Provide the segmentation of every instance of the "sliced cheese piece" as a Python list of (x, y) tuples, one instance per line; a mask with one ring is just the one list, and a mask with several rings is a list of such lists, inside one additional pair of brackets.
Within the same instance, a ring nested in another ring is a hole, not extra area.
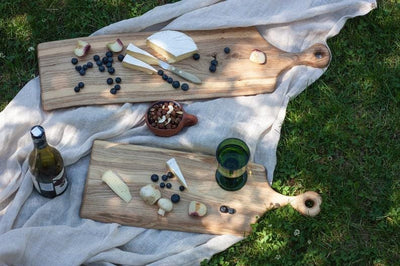
[(157, 72), (157, 70), (150, 65), (138, 59), (131, 56), (132, 55), (126, 54), (122, 62), (122, 65), (125, 67), (144, 72), (149, 74), (153, 74)]
[(126, 53), (134, 57), (147, 63), (151, 65), (158, 65), (158, 59), (146, 51), (130, 43), (126, 49)]
[(161, 31), (153, 34), (147, 38), (146, 43), (149, 47), (153, 49), (160, 54), (165, 57), (168, 62), (171, 63), (177, 62), (191, 56), (198, 51), (197, 46), (191, 37), (183, 33), (178, 31), (167, 30), (165, 31)]
[(175, 159), (176, 158), (172, 158), (166, 162), (167, 166), (172, 173), (176, 176), (181, 184), (186, 188), (188, 188), (187, 184), (183, 175)]
[(130, 193), (129, 188), (123, 181), (123, 180), (118, 177), (113, 171), (109, 170), (104, 173), (102, 177), (102, 181), (106, 183), (118, 196), (126, 202), (129, 202), (132, 198), (131, 194)]

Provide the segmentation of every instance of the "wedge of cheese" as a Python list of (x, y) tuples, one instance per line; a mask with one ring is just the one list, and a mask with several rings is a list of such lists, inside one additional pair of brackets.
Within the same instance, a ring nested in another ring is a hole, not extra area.
[(125, 184), (123, 180), (118, 177), (113, 171), (109, 170), (107, 170), (102, 176), (102, 181), (106, 183), (118, 196), (126, 202), (128, 203), (132, 198), (131, 193), (130, 195), (129, 187)]
[(132, 69), (141, 71), (149, 74), (153, 74), (157, 72), (157, 70), (150, 65), (128, 54), (126, 54), (122, 62), (122, 65), (127, 68), (131, 68)]
[(186, 188), (188, 188), (186, 181), (180, 169), (180, 168), (177, 163), (175, 158), (170, 158), (166, 163), (168, 168), (178, 179), (181, 184)]
[(198, 51), (197, 46), (191, 37), (181, 32), (169, 30), (161, 31), (153, 34), (147, 38), (146, 43), (149, 47), (166, 58), (169, 63), (173, 63), (182, 60), (191, 56)]
[(151, 65), (158, 65), (158, 59), (146, 51), (130, 43), (126, 49), (126, 53), (142, 61)]

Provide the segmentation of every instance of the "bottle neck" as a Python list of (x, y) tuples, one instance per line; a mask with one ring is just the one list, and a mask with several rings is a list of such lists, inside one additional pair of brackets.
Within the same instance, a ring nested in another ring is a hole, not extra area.
[(33, 141), (34, 147), (37, 149), (42, 149), (48, 146), (47, 141), (45, 136), (40, 137), (42, 138), (34, 138)]

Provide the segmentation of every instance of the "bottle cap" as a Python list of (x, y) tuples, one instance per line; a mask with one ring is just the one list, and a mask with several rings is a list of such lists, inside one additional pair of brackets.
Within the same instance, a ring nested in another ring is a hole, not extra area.
[(37, 139), (42, 138), (44, 136), (45, 132), (42, 126), (38, 125), (37, 125), (33, 127), (32, 127), (30, 131), (32, 138)]

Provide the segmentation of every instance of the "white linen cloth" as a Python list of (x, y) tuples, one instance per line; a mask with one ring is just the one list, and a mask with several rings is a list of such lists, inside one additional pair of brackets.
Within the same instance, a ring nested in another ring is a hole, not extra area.
[[(250, 160), (264, 165), (268, 171), (268, 181), (272, 182), (276, 158), (276, 149), (288, 102), (323, 74), (325, 70), (298, 65), (283, 75), (274, 93), (251, 96), (208, 100), (184, 103), (185, 110), (197, 116), (200, 122), (173, 137), (161, 138), (153, 135), (146, 127), (142, 119), (148, 103), (80, 107), (47, 112), (41, 109), (39, 76), (25, 85), (17, 95), (0, 114), (0, 264), (11, 265), (109, 265), (113, 264), (134, 265), (194, 265), (239, 241), (241, 237), (226, 235), (213, 235), (138, 228), (97, 222), (78, 217), (89, 161), (92, 143), (96, 139), (199, 152), (213, 155), (219, 142), (228, 137), (239, 137), (249, 145), (252, 155)], [(156, 29), (195, 30), (250, 26), (257, 26), (261, 34), (272, 44), (291, 53), (301, 51), (318, 42), (326, 44), (326, 39), (338, 34), (348, 18), (364, 15), (377, 6), (375, 0), (280, 0), (230, 0), (226, 1), (210, 0), (184, 0), (179, 2), (158, 7), (141, 16), (116, 23), (99, 30), (94, 35)], [(33, 189), (28, 170), (27, 157), (33, 146), (29, 133), (30, 127), (39, 123), (45, 128), (48, 142), (60, 151), (65, 161), (70, 184), (65, 194), (51, 200), (40, 196)]]

